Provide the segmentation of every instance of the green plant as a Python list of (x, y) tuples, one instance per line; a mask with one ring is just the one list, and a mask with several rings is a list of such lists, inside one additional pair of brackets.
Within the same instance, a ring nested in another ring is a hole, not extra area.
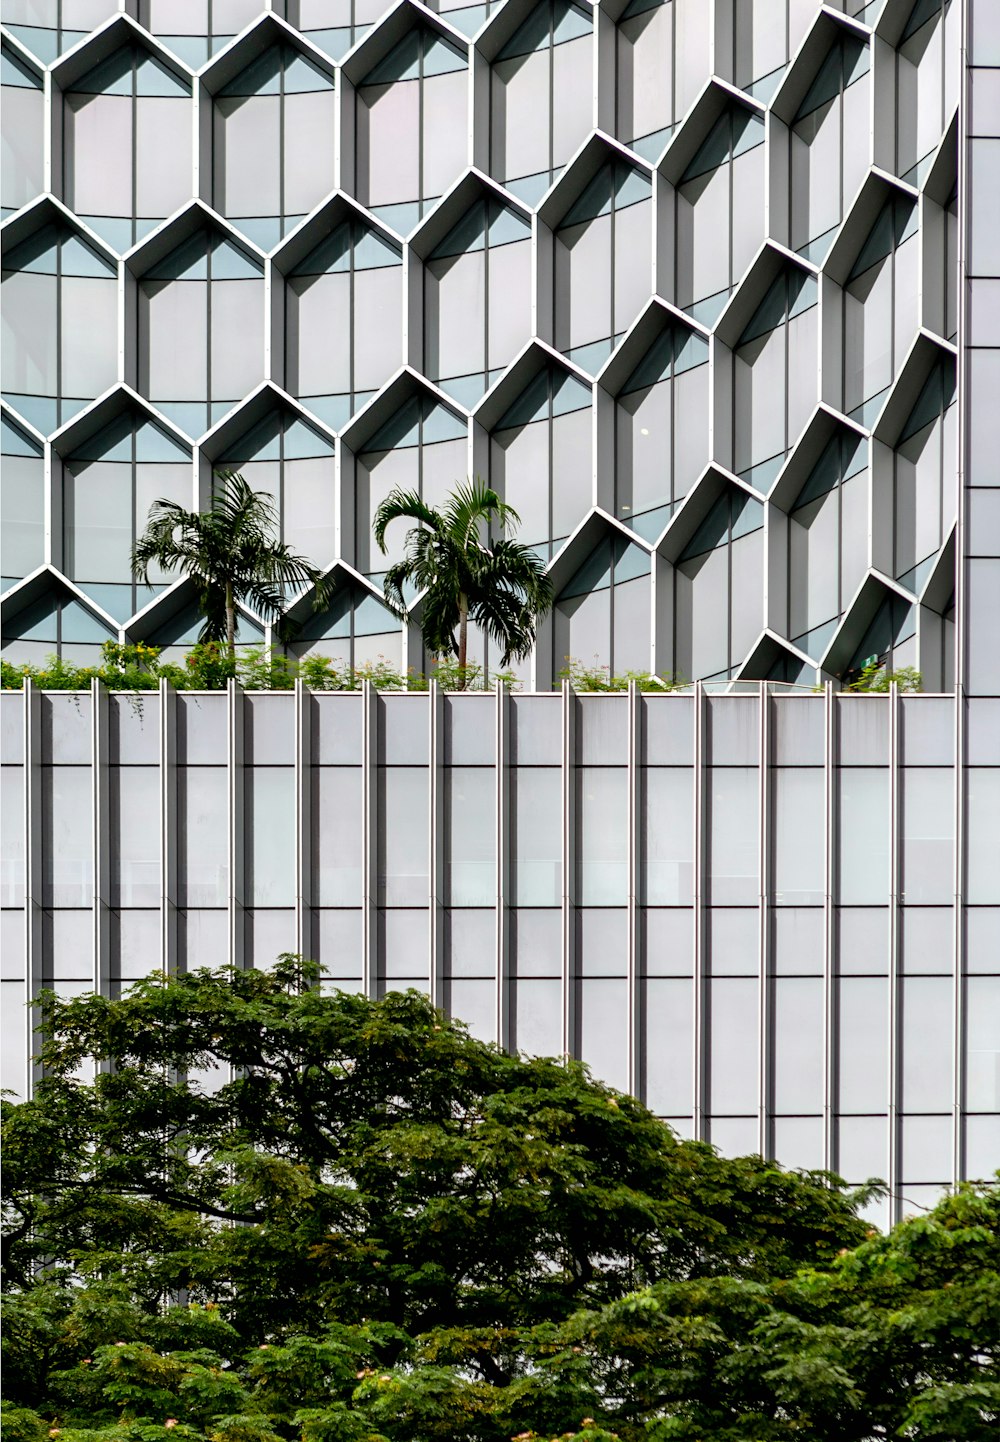
[(596, 662), (592, 665), (587, 665), (573, 657), (566, 657), (566, 665), (559, 673), (560, 677), (569, 680), (575, 691), (582, 692), (626, 692), (633, 681), (639, 691), (657, 692), (678, 690), (689, 684), (681, 677), (669, 672), (658, 674), (630, 670), (622, 673), (612, 674), (609, 667)]
[(209, 511), (191, 512), (164, 498), (152, 504), (145, 531), (133, 547), (131, 564), (134, 578), (148, 584), (151, 564), (166, 572), (178, 571), (191, 577), (197, 587), (198, 605), (205, 619), (199, 640), (225, 642), (230, 659), (235, 659), (235, 606), (246, 600), (259, 615), (275, 623), (281, 636), (290, 630), (285, 616), (286, 592), (308, 584), (314, 586), (314, 608), (319, 609), (327, 602), (332, 585), (322, 573), (276, 538), (278, 519), (272, 496), (257, 492), (237, 473), (220, 471)]
[(844, 689), (853, 692), (883, 693), (888, 692), (893, 684), (902, 692), (921, 692), (923, 688), (921, 673), (914, 667), (906, 667), (890, 671), (876, 660), (869, 662), (845, 684)]
[[(404, 617), (409, 613), (403, 587), (412, 586), (423, 593), (420, 622), (426, 647), (436, 657), (457, 657), (457, 688), (464, 689), (468, 667), (468, 626), (471, 619), (502, 651), (501, 665), (528, 655), (534, 642), (537, 621), (552, 605), (551, 583), (540, 558), (528, 547), (504, 535), (521, 518), (497, 494), (478, 480), (458, 486), (442, 509), (429, 507), (417, 493), (394, 489), (379, 506), (373, 522), (374, 539), (384, 554), (387, 527), (396, 519), (410, 519), (419, 523), (407, 532), (403, 560), (389, 567), (383, 586), (386, 601), (395, 614)], [(495, 526), (501, 537), (488, 545), (489, 531)]]

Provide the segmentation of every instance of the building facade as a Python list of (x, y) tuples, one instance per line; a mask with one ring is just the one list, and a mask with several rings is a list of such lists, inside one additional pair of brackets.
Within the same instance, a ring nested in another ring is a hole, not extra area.
[[(199, 625), (187, 582), (133, 583), (128, 552), (155, 497), (206, 505), (215, 467), (235, 468), (277, 499), (283, 536), (337, 581), (328, 612), (299, 597), (296, 652), (424, 667), (418, 620), (401, 627), (380, 601), (386, 559), (370, 540), (374, 508), (399, 483), (435, 502), (466, 475), (485, 477), (522, 516), (520, 536), (548, 560), (557, 600), (514, 696), (243, 695), (3, 695), (5, 989), (16, 1003), (43, 985), (113, 988), (151, 965), (261, 964), (283, 948), (313, 952), (345, 986), (420, 985), (502, 1045), (579, 1054), (679, 1126), (723, 1146), (890, 1180), (893, 1210), (1000, 1162), (1000, 445), (995, 399), (1000, 379), (1000, 12), (986, 0), (662, 0), (369, 5), (3, 0), (3, 640), (9, 660), (91, 659), (106, 638), (184, 648)], [(672, 673), (694, 684), (682, 694), (590, 697), (552, 689), (570, 657), (585, 665)], [(871, 661), (919, 670), (926, 695), (840, 696), (836, 680)], [(7, 1012), (13, 1085), (28, 1086), (27, 1031), (18, 1008)], [(272, 639), (257, 617), (243, 615), (240, 641)]]

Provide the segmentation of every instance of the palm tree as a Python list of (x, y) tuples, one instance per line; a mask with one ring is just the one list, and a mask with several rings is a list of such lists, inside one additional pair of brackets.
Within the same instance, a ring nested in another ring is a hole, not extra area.
[[(501, 500), (497, 493), (478, 480), (458, 486), (441, 510), (428, 506), (416, 492), (394, 489), (378, 507), (373, 522), (374, 539), (384, 554), (386, 528), (397, 518), (408, 518), (419, 523), (407, 532), (404, 559), (388, 569), (384, 583), (385, 602), (402, 618), (408, 613), (402, 586), (408, 582), (424, 593), (421, 614), (421, 626), (425, 643), (432, 654), (457, 656), (461, 688), (466, 685), (468, 625), (471, 618), (502, 650), (502, 665), (527, 656), (534, 642), (537, 619), (552, 606), (552, 588), (542, 562), (528, 547), (503, 535), (521, 520), (516, 511)], [(491, 547), (484, 541), (492, 527), (501, 533)]]
[(314, 608), (325, 605), (332, 585), (316, 568), (276, 538), (278, 520), (272, 496), (256, 492), (239, 474), (219, 470), (210, 510), (194, 513), (162, 497), (151, 505), (145, 531), (133, 547), (131, 561), (132, 577), (149, 585), (150, 565), (191, 576), (198, 589), (198, 605), (206, 620), (199, 635), (199, 641), (225, 641), (231, 658), (235, 657), (235, 606), (245, 600), (263, 619), (275, 622), (282, 637), (288, 632), (288, 623), (283, 620), (287, 589), (312, 584), (315, 588)]

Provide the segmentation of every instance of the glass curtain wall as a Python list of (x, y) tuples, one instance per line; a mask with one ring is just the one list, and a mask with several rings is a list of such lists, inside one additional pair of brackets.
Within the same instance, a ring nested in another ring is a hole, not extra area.
[(673, 130), (696, 97), (709, 70), (710, 12), (701, 0), (630, 0), (620, 17), (616, 30), (616, 136), (644, 159), (654, 162), (667, 144)]
[(72, 84), (63, 97), (63, 196), (67, 204), (117, 251), (124, 252), (189, 199), (192, 192), (191, 83), (179, 77), (161, 60), (135, 45), (125, 46)]
[(218, 93), (214, 102), (214, 139), (213, 162), (215, 207), (256, 244), (268, 251), (335, 186), (334, 140), (336, 115), (333, 79), (289, 43), (270, 47)]
[(402, 252), (400, 246), (360, 220), (349, 219), (340, 222), (289, 274), (286, 285), (286, 382), (288, 390), (330, 427), (339, 428), (385, 383), (402, 362), (402, 342), (398, 325), (387, 322), (402, 313)]
[(731, 486), (719, 497), (674, 566), (674, 639), (673, 660), (675, 673), (684, 678), (728, 679), (743, 661), (760, 632), (763, 623), (760, 579), (764, 549), (764, 504)]
[(870, 164), (869, 84), (870, 56), (868, 44), (852, 34), (836, 39), (798, 110), (791, 127), (790, 204), (792, 249), (818, 263), (826, 251)]
[(296, 553), (306, 555), (315, 566), (328, 567), (337, 553), (334, 445), (292, 412), (275, 410), (239, 440), (228, 446), (215, 462), (220, 469), (238, 471), (256, 491), (269, 494), (274, 500), (281, 539)]
[(140, 0), (140, 21), (192, 69), (198, 69), (233, 38), (247, 27), (262, 11), (260, 0)]
[(5, 44), (0, 53), (0, 87), (2, 91), (2, 113), (0, 117), (0, 136), (3, 140), (0, 155), (0, 210), (4, 219), (40, 194), (44, 188), (44, 136), (45, 114), (44, 89), (41, 77)]
[(768, 100), (776, 90), (788, 61), (795, 53), (816, 13), (817, 7), (815, 0), (735, 0), (733, 14), (733, 75), (736, 86), (755, 97)]
[(400, 234), (408, 233), (439, 197), (459, 178), (468, 164), (468, 53), (425, 25), (412, 28), (362, 80), (356, 92), (357, 157), (357, 199)]
[(2, 315), (4, 398), (43, 434), (52, 432), (118, 379), (118, 322), (116, 266), (66, 225), (51, 224), (43, 227), (5, 255), (2, 282)]
[(708, 341), (703, 335), (674, 326), (662, 332), (622, 388), (615, 405), (616, 475), (616, 515), (646, 540), (655, 540), (704, 468), (708, 447), (709, 407)]
[(458, 401), (471, 408), (498, 377), (531, 335), (531, 227), (524, 217), (495, 198), (484, 197), (474, 203), (429, 256), (424, 266), (424, 355), (427, 374)]
[(590, 9), (567, 0), (542, 0), (499, 52), (491, 67), (490, 172), (521, 200), (535, 206), (590, 131), (593, 124), (593, 21)]
[(374, 594), (339, 579), (329, 609), (310, 615), (297, 632), (289, 650), (301, 658), (315, 652), (341, 665), (357, 668), (386, 662), (397, 671), (401, 665), (401, 635), (399, 621)]
[(501, 419), (491, 435), (490, 452), (491, 485), (521, 516), (519, 539), (548, 559), (590, 509), (592, 465), (592, 421), (591, 390), (575, 377), (552, 366), (539, 373)]
[(402, 558), (407, 522), (396, 523), (386, 535), (387, 552), (384, 556), (372, 539), (372, 522), (377, 508), (394, 487), (417, 492), (430, 507), (440, 505), (457, 484), (465, 480), (468, 474), (467, 422), (428, 395), (418, 393), (402, 404), (396, 414), (381, 427), (357, 456), (355, 490), (357, 513), (357, 567), (380, 583), (385, 570)]
[(918, 223), (916, 203), (903, 196), (886, 202), (850, 273), (843, 298), (844, 411), (865, 426), (872, 425), (917, 333), (920, 301)]
[(286, 13), (289, 21), (315, 45), (335, 60), (340, 61), (350, 48), (370, 30), (372, 25), (388, 8), (383, 0), (288, 0)]
[(833, 436), (789, 511), (788, 536), (788, 633), (795, 645), (819, 662), (863, 579), (868, 565), (869, 443), (853, 433), (843, 432)]
[(787, 266), (775, 281), (742, 334), (734, 352), (734, 397), (735, 471), (761, 491), (773, 481), (814, 408), (817, 398), (818, 318), (818, 287), (815, 277)]
[(192, 506), (192, 454), (158, 426), (135, 413), (126, 413), (72, 451), (63, 464), (63, 566), (66, 574), (111, 617), (123, 623), (177, 577), (150, 567), (151, 585), (139, 585), (132, 579), (130, 563), (131, 547), (144, 529), (152, 502), (164, 497), (188, 508)]
[(58, 655), (64, 660), (81, 665), (96, 666), (101, 664), (100, 646), (105, 642), (117, 640), (117, 632), (87, 608), (65, 587), (54, 581), (47, 593), (4, 619), (3, 626), (2, 649), (5, 653), (13, 650), (19, 663), (43, 665), (50, 656)]
[(651, 599), (649, 578), (651, 567), (650, 554), (615, 534), (599, 543), (560, 592), (555, 606), (554, 657), (557, 673), (572, 660), (589, 667), (596, 664), (612, 675), (632, 670), (647, 672), (650, 662)]
[(262, 265), (220, 233), (206, 229), (193, 235), (143, 274), (138, 285), (139, 389), (159, 410), (191, 437), (199, 436), (218, 420), (263, 379), (264, 278)]
[(958, 100), (958, 66), (955, 62), (960, 41), (960, 7), (951, 0), (916, 0), (896, 50), (896, 173), (916, 187), (922, 183)]
[(556, 229), (554, 251), (555, 345), (584, 369), (596, 373), (645, 303), (651, 290), (652, 213), (651, 182), (647, 175), (621, 161), (608, 161), (599, 170)]
[(45, 467), (43, 446), (5, 415), (0, 418), (0, 541), (0, 588), (4, 591), (42, 564), (45, 559)]
[(943, 358), (934, 367), (893, 451), (895, 514), (894, 537), (894, 577), (907, 589), (919, 593), (933, 568), (942, 543), (954, 523), (956, 502), (954, 480), (957, 450), (957, 416), (955, 370), (951, 358)]
[(47, 66), (118, 10), (117, 0), (4, 0), (2, 19), (4, 26), (42, 62)]
[(731, 292), (755, 254), (763, 228), (764, 186), (764, 121), (759, 114), (731, 105), (715, 124), (684, 173), (677, 188), (675, 283), (676, 304), (707, 326), (718, 318)]

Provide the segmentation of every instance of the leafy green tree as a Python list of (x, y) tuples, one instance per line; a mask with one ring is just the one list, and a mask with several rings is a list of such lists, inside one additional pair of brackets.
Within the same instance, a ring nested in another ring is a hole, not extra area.
[(150, 565), (190, 576), (196, 584), (199, 605), (205, 620), (198, 639), (226, 643), (231, 660), (235, 655), (235, 610), (237, 602), (246, 601), (266, 620), (277, 622), (281, 632), (288, 590), (313, 585), (317, 610), (329, 599), (330, 583), (311, 563), (277, 539), (278, 518), (271, 495), (255, 492), (241, 475), (220, 470), (209, 511), (192, 513), (171, 500), (159, 499), (151, 506), (145, 531), (133, 548), (131, 562), (133, 576), (148, 585)]
[(472, 1039), (414, 992), (375, 1001), (316, 988), (315, 968), (287, 957), (271, 972), (198, 972), (140, 982), (119, 999), (44, 997), (43, 1077), (33, 1101), (4, 1105), (5, 1293), (4, 1436), (11, 1442), (161, 1442), (167, 1431), (186, 1442), (469, 1442), (572, 1438), (580, 1442), (858, 1442), (900, 1436), (919, 1442), (978, 1442), (994, 1435), (1000, 1407), (1000, 1198), (995, 1188), (969, 1188), (882, 1238), (854, 1215), (861, 1199), (824, 1174), (790, 1174), (757, 1158), (721, 1159), (706, 1144), (680, 1141), (637, 1102), (591, 1080), (578, 1064), (514, 1058)]
[[(477, 481), (457, 486), (443, 509), (428, 506), (417, 493), (394, 489), (378, 507), (373, 522), (374, 538), (384, 554), (386, 530), (395, 519), (409, 519), (419, 523), (406, 533), (404, 559), (389, 568), (384, 581), (385, 602), (401, 617), (409, 612), (403, 588), (410, 585), (422, 592), (421, 625), (426, 647), (436, 656), (457, 656), (460, 677), (464, 677), (468, 661), (468, 623), (473, 620), (501, 651), (501, 666), (526, 657), (534, 643), (537, 621), (552, 604), (551, 584), (542, 562), (533, 550), (505, 535), (521, 518), (496, 492)], [(489, 541), (492, 530), (500, 532), (499, 539)]]

